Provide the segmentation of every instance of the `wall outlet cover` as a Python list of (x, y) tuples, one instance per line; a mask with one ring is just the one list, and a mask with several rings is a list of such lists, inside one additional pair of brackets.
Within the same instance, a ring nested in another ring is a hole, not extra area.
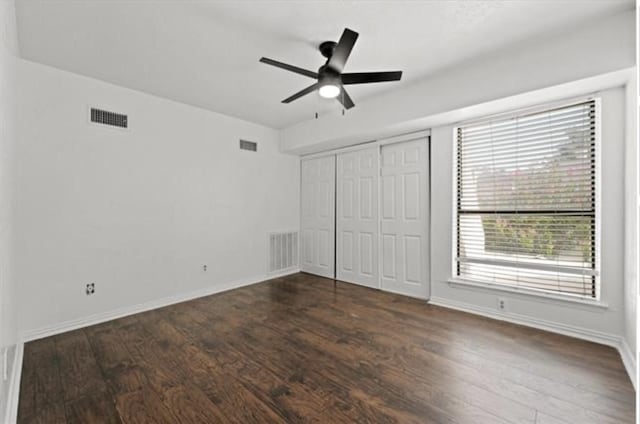
[(506, 309), (506, 299), (502, 297), (498, 297), (497, 300), (497, 306), (498, 310), (505, 311)]

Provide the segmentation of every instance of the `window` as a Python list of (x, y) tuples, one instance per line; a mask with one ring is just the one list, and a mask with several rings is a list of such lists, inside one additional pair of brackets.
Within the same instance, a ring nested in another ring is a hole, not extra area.
[(457, 180), (456, 251), (454, 269), (458, 279), (585, 298), (598, 298), (598, 273), (596, 223), (596, 100), (585, 102), (457, 128)]

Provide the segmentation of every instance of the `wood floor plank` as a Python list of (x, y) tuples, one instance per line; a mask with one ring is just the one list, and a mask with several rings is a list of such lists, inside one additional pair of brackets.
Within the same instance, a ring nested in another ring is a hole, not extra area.
[(96, 360), (102, 369), (108, 370), (117, 367), (132, 365), (131, 357), (117, 330), (113, 329), (107, 329), (98, 331), (85, 331), (88, 340), (94, 354)]
[(22, 424), (66, 424), (67, 422), (63, 403), (57, 403), (55, 404), (47, 404), (38, 406), (35, 410), (27, 411), (29, 410), (20, 410), (18, 422)]
[(35, 414), (40, 416), (47, 417), (53, 422), (58, 420), (55, 416), (59, 415), (59, 409), (50, 405), (58, 405), (63, 402), (62, 389), (62, 384), (59, 373), (59, 361), (54, 340), (50, 338), (45, 338), (27, 344), (24, 349), (23, 362), (23, 372), (21, 380), (19, 407), (19, 415), (26, 416), (33, 412), (42, 410), (44, 414)]
[(105, 392), (85, 396), (66, 402), (65, 407), (66, 415), (68, 424), (121, 424), (120, 417), (116, 410), (112, 397)]
[(90, 396), (96, 393), (101, 393), (106, 391), (106, 385), (104, 381), (89, 342), (85, 334), (81, 329), (76, 331), (65, 333), (55, 338), (57, 354), (59, 361), (59, 372), (61, 380), (62, 392), (66, 401), (74, 400), (84, 396)]
[(270, 408), (253, 393), (236, 380), (235, 376), (227, 375), (219, 375), (212, 379), (203, 387), (203, 391), (207, 396), (221, 411), (226, 418), (226, 422), (242, 424), (243, 423), (285, 423), (285, 419)]
[(177, 419), (163, 403), (160, 397), (155, 391), (148, 389), (142, 389), (142, 390), (123, 393), (115, 395), (115, 402), (117, 410), (124, 423), (133, 424), (146, 424), (150, 423), (161, 424), (173, 424), (177, 422)]
[(225, 417), (220, 409), (216, 407), (204, 393), (194, 386), (184, 385), (179, 385), (174, 387), (166, 388), (161, 394), (163, 400), (163, 404), (167, 407), (180, 423), (201, 423), (203, 424), (221, 422), (225, 422)]
[(160, 346), (140, 322), (130, 326), (124, 327), (120, 332), (122, 339), (126, 344), (134, 364), (141, 369), (144, 376), (144, 380), (149, 388), (161, 393), (166, 389), (180, 385), (185, 377), (177, 372), (183, 359), (179, 356), (173, 355), (168, 346), (164, 348)]
[(105, 381), (113, 394), (142, 390), (148, 383), (145, 375), (142, 369), (139, 365), (135, 364), (124, 342), (117, 329), (100, 327), (100, 329), (90, 328), (85, 331)]
[(333, 422), (503, 424), (633, 424), (635, 394), (617, 352), (609, 347), (426, 304), (419, 300), (301, 273), (108, 322), (25, 344), (18, 423), (262, 423)]

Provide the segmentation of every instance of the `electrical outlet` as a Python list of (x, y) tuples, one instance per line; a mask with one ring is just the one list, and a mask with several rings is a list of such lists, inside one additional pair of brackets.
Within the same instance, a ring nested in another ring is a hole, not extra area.
[(500, 296), (497, 300), (497, 306), (499, 310), (504, 311), (506, 310), (506, 299), (501, 297)]
[(86, 286), (86, 294), (87, 296), (91, 295), (95, 293), (95, 283), (87, 283)]
[(205, 271), (206, 273), (207, 269), (207, 265), (205, 265), (207, 264), (203, 265), (203, 271)]

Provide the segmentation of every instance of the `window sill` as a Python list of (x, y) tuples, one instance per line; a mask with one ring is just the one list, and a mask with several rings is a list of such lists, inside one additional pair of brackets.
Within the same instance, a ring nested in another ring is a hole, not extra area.
[(604, 309), (608, 309), (609, 305), (601, 300), (572, 297), (537, 291), (533, 290), (516, 288), (468, 280), (450, 278), (447, 283), (451, 286), (470, 287), (510, 293), (555, 301), (582, 305)]

